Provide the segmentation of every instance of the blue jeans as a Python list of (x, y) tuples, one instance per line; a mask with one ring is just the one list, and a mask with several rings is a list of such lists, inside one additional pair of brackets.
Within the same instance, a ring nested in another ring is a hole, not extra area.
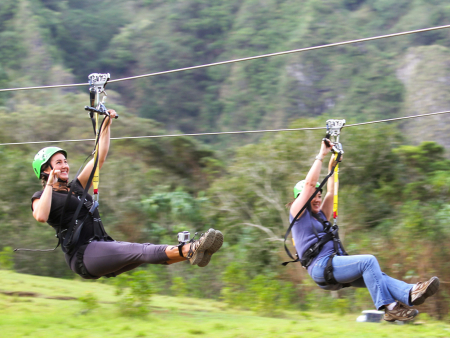
[[(399, 301), (409, 306), (412, 306), (409, 299), (409, 293), (414, 284), (409, 284), (391, 277), (382, 272), (376, 258), (372, 255), (352, 255), (350, 256), (335, 256), (332, 261), (334, 277), (340, 283), (349, 283), (354, 287), (367, 287), (377, 309), (382, 309), (383, 307), (395, 301)], [(312, 279), (317, 283), (325, 283), (324, 271), (329, 257), (323, 257), (316, 262), (311, 272)], [(330, 285), (320, 287), (326, 290), (337, 290), (340, 286)]]

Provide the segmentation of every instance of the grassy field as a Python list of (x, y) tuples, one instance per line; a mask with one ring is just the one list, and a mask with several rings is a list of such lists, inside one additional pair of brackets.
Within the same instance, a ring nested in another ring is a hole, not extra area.
[[(120, 299), (114, 293), (114, 287), (96, 282), (73, 281), (19, 274), (0, 270), (0, 337), (151, 337), (309, 337), (441, 337), (450, 337), (450, 324), (419, 317), (414, 325), (401, 325), (385, 323), (359, 323), (355, 321), (358, 314), (352, 314), (343, 316), (310, 312), (285, 312), (279, 318), (261, 317), (249, 312), (229, 308), (223, 303), (199, 299), (152, 296), (150, 313), (145, 318), (121, 317), (118, 304)], [(95, 295), (101, 305), (95, 310), (85, 313), (85, 304), (77, 298), (90, 293)]]

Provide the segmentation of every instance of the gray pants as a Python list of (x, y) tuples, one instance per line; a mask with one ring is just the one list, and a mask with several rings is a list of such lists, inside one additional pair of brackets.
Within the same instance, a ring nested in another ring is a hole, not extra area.
[[(113, 277), (130, 270), (134, 269), (143, 264), (165, 264), (169, 259), (165, 251), (168, 245), (156, 245), (149, 243), (140, 244), (136, 243), (112, 241), (113, 242), (96, 241), (92, 241), (87, 247), (84, 254), (83, 261), (88, 271), (91, 275), (100, 277), (102, 276)], [(75, 254), (69, 265), (73, 271), (77, 260)]]

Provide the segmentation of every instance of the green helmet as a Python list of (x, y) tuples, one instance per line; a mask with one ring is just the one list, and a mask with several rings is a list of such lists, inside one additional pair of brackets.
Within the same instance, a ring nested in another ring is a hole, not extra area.
[(32, 164), (34, 172), (39, 179), (41, 178), (41, 170), (44, 165), (50, 160), (53, 155), (57, 153), (62, 153), (67, 159), (67, 152), (64, 150), (58, 147), (46, 147), (42, 149), (35, 155), (35, 156)]
[[(294, 190), (294, 197), (297, 198), (299, 194), (300, 195), (304, 188), (306, 181), (307, 180), (301, 180), (303, 181), (299, 181), (295, 186), (293, 192)], [(321, 185), (319, 184), (321, 183), (317, 182), (316, 187), (317, 188)]]

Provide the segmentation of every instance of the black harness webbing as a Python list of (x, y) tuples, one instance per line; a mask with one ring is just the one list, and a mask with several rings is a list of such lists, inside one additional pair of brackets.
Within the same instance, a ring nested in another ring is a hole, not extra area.
[(288, 255), (292, 260), (292, 261), (283, 262), (282, 265), (285, 266), (288, 264), (292, 262), (296, 262), (300, 261), (300, 260), (297, 253), (295, 259), (293, 255), (292, 255), (286, 245), (286, 242), (289, 235), (293, 226), (300, 216), (310, 203), (332, 175), (333, 175), (335, 168), (341, 157), (341, 153), (338, 153), (338, 155), (336, 159), (337, 164), (333, 166), (331, 170), (328, 174), (316, 189), (309, 199), (308, 200), (303, 206), (293, 219), (285, 234), (284, 239), (284, 246), (285, 250)]
[[(98, 94), (102, 93), (106, 94), (103, 89), (110, 77), (109, 73), (107, 74), (99, 74), (95, 73), (89, 75), (90, 91), (90, 99), (91, 107), (85, 107), (89, 112), (96, 138), (93, 152), (87, 157), (79, 169), (70, 186), (62, 211), (59, 225), (56, 229), (56, 235), (58, 242), (54, 249), (33, 249), (17, 248), (13, 251), (29, 251), (44, 252), (55, 251), (61, 243), (63, 252), (70, 253), (78, 241), (84, 224), (88, 216), (92, 217), (94, 225), (94, 237), (91, 239), (102, 239), (108, 241), (113, 241), (113, 239), (107, 235), (100, 218), (94, 217), (94, 213), (98, 206), (98, 201), (93, 199), (93, 203), (89, 202), (86, 197), (94, 178), (98, 164), (98, 144), (103, 125), (109, 114), (103, 102), (99, 103), (99, 109), (93, 108)], [(94, 164), (87, 183), (81, 196), (81, 199), (71, 220), (68, 227), (63, 229), (63, 221), (65, 212), (73, 192), (73, 188), (79, 175), (87, 160), (96, 153)], [(89, 212), (81, 222), (78, 222), (78, 216), (83, 205), (87, 208)], [(98, 120), (94, 118), (94, 113), (105, 116), (99, 127), (97, 132), (96, 128)], [(98, 175), (96, 181), (98, 184)], [(120, 116), (116, 115), (116, 119)]]
[[(287, 238), (294, 224), (302, 212), (306, 209), (309, 204), (321, 189), (325, 183), (333, 174), (337, 164), (336, 164), (325, 178), (316, 189), (313, 194), (293, 219), (285, 235), (284, 242), (285, 250), (292, 260), (287, 262), (282, 263), (283, 267), (292, 262), (300, 262), (303, 267), (307, 268), (318, 255), (326, 243), (332, 240), (334, 252), (328, 259), (327, 264), (324, 270), (324, 275), (325, 283), (315, 283), (320, 286), (335, 285), (340, 284), (344, 287), (349, 287), (352, 285), (348, 283), (338, 283), (334, 277), (332, 262), (333, 258), (341, 252), (344, 255), (348, 255), (345, 250), (339, 238), (338, 228), (337, 224), (331, 225), (329, 221), (322, 219), (321, 215), (311, 213), (313, 217), (321, 223), (326, 234), (320, 238), (316, 228), (312, 223), (312, 229), (318, 241), (304, 252), (301, 259), (300, 259), (297, 253), (295, 260), (289, 251), (286, 245)], [(342, 153), (338, 153), (336, 160), (338, 164)]]
[[(87, 160), (93, 155), (99, 141), (103, 124), (108, 116), (105, 116), (100, 125), (99, 132), (95, 141), (94, 150), (84, 161), (77, 172), (71, 184), (61, 213), (60, 224), (56, 229), (56, 236), (58, 239), (57, 245), (52, 249), (37, 249), (17, 248), (13, 251), (22, 251), (45, 252), (55, 251), (61, 244), (64, 253), (70, 253), (70, 251), (78, 241), (84, 222), (87, 218), (87, 216), (92, 216), (94, 221), (94, 237), (101, 238), (108, 240), (112, 240), (107, 234), (100, 219), (93, 218), (93, 214), (99, 203), (95, 200), (91, 207), (85, 198), (92, 183), (93, 177), (98, 164), (98, 157), (97, 157), (85, 188), (81, 196), (81, 200), (75, 212), (67, 229), (63, 229), (63, 221), (65, 212), (73, 192), (73, 187)], [(89, 211), (87, 215), (77, 228), (75, 234), (73, 234), (73, 229), (75, 225), (78, 225), (77, 219), (83, 205), (87, 207)], [(91, 119), (94, 125), (94, 131), (96, 134), (95, 125), (95, 121), (91, 114)]]
[[(67, 230), (62, 229), (63, 216), (66, 208), (72, 195), (73, 187), (75, 184), (81, 168), (72, 182), (61, 216), (58, 239), (62, 242), (62, 248), (64, 252), (70, 254), (72, 250), (77, 243), (82, 229), (87, 217), (92, 217), (94, 222), (94, 238), (101, 239), (112, 240), (106, 233), (100, 219), (94, 218), (94, 212), (98, 206), (98, 202), (94, 200), (92, 204), (86, 200), (86, 196), (90, 188), (96, 170), (98, 165), (98, 156), (96, 156), (93, 167), (81, 197), (78, 205)], [(78, 216), (84, 204), (89, 211), (88, 213), (82, 221), (78, 221)], [(96, 149), (104, 122), (107, 117), (106, 116), (100, 124), (99, 135), (97, 135), (94, 150)], [(93, 152), (90, 156), (92, 156)]]
[(85, 279), (98, 279), (99, 277), (91, 275), (86, 268), (85, 263), (84, 265), (83, 259), (84, 253), (88, 245), (86, 244), (80, 247), (77, 251), (76, 255), (76, 259), (75, 268), (74, 267), (75, 273), (76, 273)]

